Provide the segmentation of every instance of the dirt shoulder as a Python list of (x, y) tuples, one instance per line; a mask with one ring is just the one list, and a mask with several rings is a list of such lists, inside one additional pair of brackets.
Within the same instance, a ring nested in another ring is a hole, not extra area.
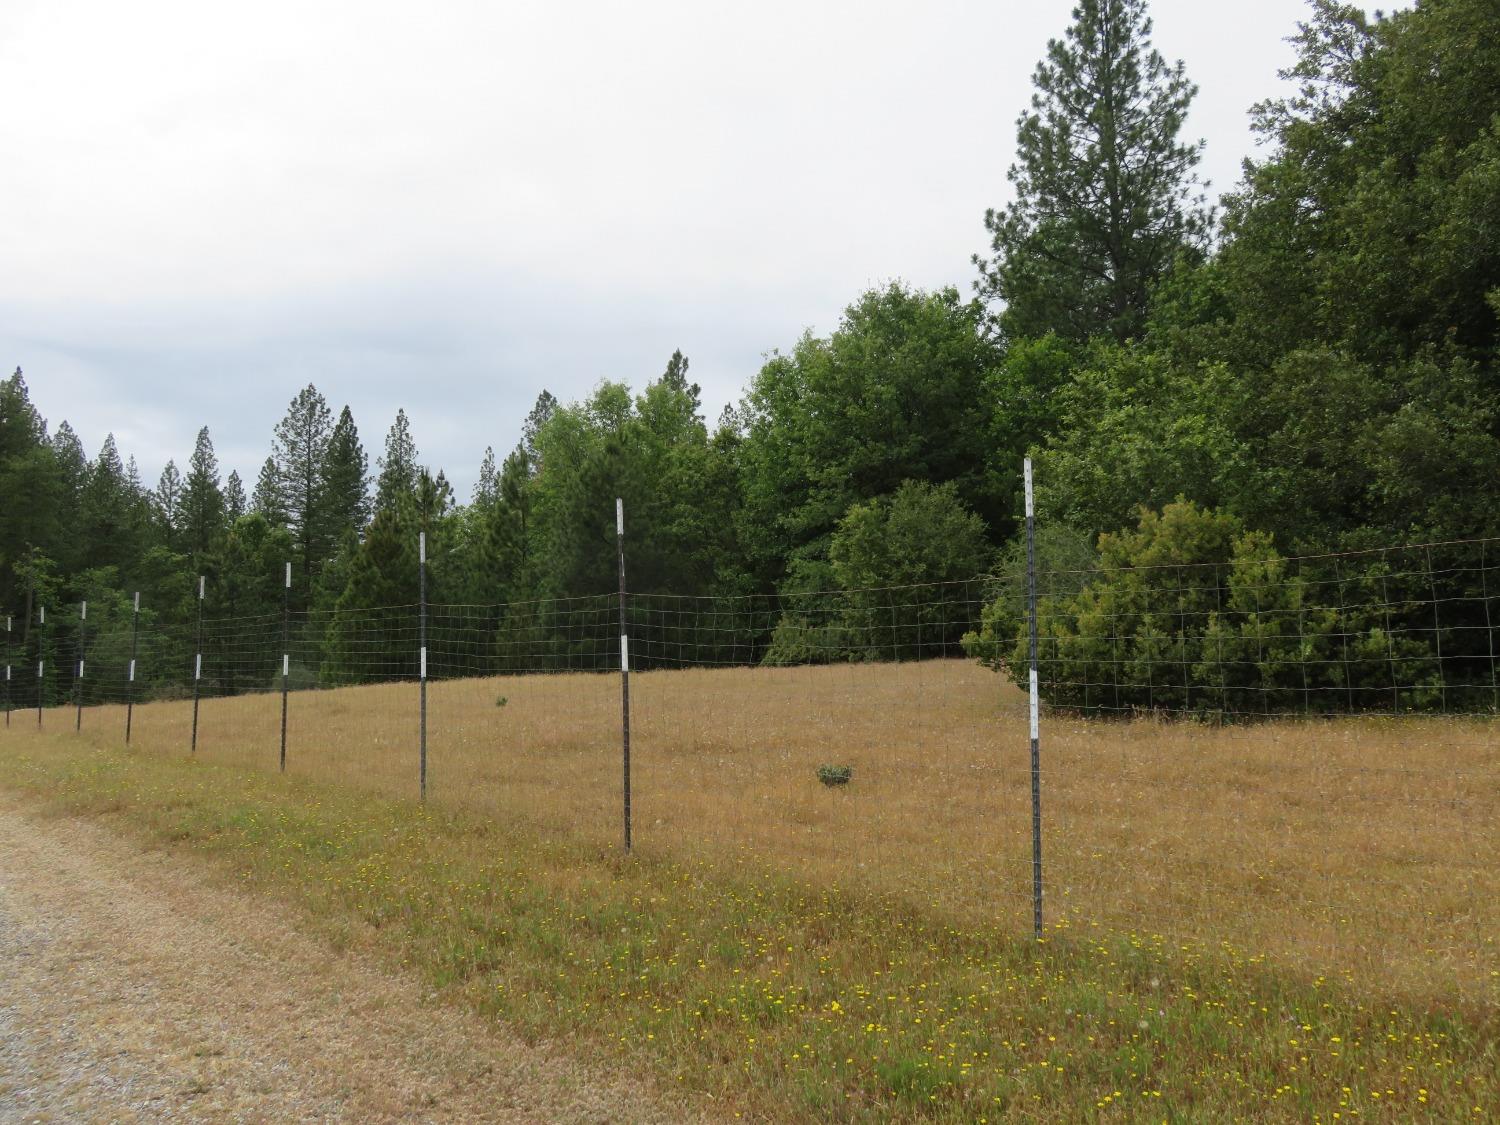
[(663, 1104), (634, 1082), (526, 1045), (463, 1011), (424, 1001), (417, 985), (310, 939), (274, 904), (207, 883), (188, 864), (165, 853), (147, 853), (93, 823), (32, 817), (13, 794), (0, 792), (0, 1120), (494, 1121), (597, 1122), (682, 1120), (683, 1110)]

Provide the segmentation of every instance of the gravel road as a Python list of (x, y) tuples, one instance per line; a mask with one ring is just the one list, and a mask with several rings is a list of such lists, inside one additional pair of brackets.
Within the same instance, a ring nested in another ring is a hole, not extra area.
[(465, 1012), (423, 1000), (415, 984), (383, 972), (356, 956), (338, 954), (296, 930), (287, 915), (261, 899), (210, 884), (186, 862), (167, 853), (146, 853), (90, 822), (32, 817), (16, 797), (0, 792), (0, 1121), (465, 1121), (611, 1122), (682, 1120), (683, 1114), (628, 1079), (524, 1044)]

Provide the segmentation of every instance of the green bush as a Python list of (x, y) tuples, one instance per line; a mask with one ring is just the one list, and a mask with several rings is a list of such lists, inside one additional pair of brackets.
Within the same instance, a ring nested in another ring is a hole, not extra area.
[[(1083, 581), (1038, 599), (1038, 666), (1041, 694), (1048, 703), (1091, 713), (1158, 711), (1210, 717), (1248, 717), (1301, 711), (1418, 710), (1433, 706), (1441, 694), (1441, 675), (1434, 653), (1415, 630), (1392, 629), (1389, 620), (1409, 617), (1383, 584), (1385, 562), (1366, 562), (1354, 578), (1334, 584), (1279, 556), (1268, 533), (1244, 531), (1237, 518), (1180, 499), (1157, 513), (1143, 510), (1136, 528), (1099, 537), (1097, 569)], [(965, 636), (965, 649), (982, 663), (1022, 679), (1030, 658), (1024, 600), (1011, 593), (987, 606), (980, 631)]]
[(914, 660), (952, 653), (960, 641), (970, 604), (982, 594), (972, 581), (987, 570), (992, 558), (983, 521), (966, 508), (954, 485), (906, 480), (893, 493), (851, 505), (839, 521), (830, 541), (827, 563), (803, 564), (794, 582), (796, 592), (784, 595), (785, 609), (774, 630), (764, 663), (781, 665), (867, 660)]

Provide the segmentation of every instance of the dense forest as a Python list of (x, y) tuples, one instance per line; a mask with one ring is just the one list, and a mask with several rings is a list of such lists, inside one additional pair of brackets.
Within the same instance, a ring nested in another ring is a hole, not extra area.
[[(710, 426), (680, 351), (640, 388), (603, 381), (585, 401), (564, 403), (542, 390), (511, 453), (487, 454), (471, 497), (457, 498), (399, 411), (373, 464), (353, 417), (308, 385), (291, 402), (252, 481), (221, 470), (206, 426), (182, 468), (169, 463), (153, 489), (108, 437), (92, 458), (66, 421), (51, 427), (32, 406), (21, 369), (0, 387), (0, 601), (15, 618), (14, 649), (40, 653), (32, 632), (43, 604), (57, 617), (86, 598), (98, 631), (125, 619), (135, 590), (152, 625), (186, 631), (197, 616), (197, 574), (207, 575), (205, 614), (212, 619), (276, 618), (287, 596), (314, 650), (305, 667), (333, 671), (352, 615), (417, 601), (417, 531), (428, 535), (430, 602), (488, 608), (478, 620), (498, 637), (523, 627), (504, 607), (606, 596), (616, 585), (614, 498), (629, 512), (630, 590), (643, 596), (785, 598), (1003, 575), (1016, 552), (1021, 457), (1035, 458), (1043, 568), (1102, 569), (1090, 589), (1052, 590), (1053, 641), (1080, 636), (1083, 606), (1129, 598), (1117, 582), (1141, 561), (1223, 568), (1221, 606), (1235, 568), (1292, 555), (1500, 535), (1500, 9), (1490, 0), (1427, 0), (1385, 17), (1318, 0), (1297, 32), (1291, 92), (1252, 109), (1262, 147), (1235, 188), (1211, 206), (1194, 172), (1203, 146), (1181, 135), (1197, 87), (1153, 49), (1146, 0), (1082, 0), (1034, 73), (1035, 97), (1017, 121), (1012, 204), (989, 213), (972, 296), (892, 284), (857, 296), (834, 331), (770, 351), (740, 400)], [(1017, 621), (998, 601), (970, 650), (1003, 666)], [(1184, 656), (1214, 630), (1258, 627), (1205, 609), (1192, 625), (1180, 605), (1174, 641)], [(755, 626), (766, 638), (820, 625), (768, 618)], [(1329, 624), (1328, 637), (1392, 627), (1386, 623)]]

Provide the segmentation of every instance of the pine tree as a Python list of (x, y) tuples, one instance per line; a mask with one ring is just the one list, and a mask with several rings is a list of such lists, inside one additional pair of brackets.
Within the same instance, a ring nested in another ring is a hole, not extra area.
[(695, 400), (699, 397), (700, 389), (696, 384), (688, 384), (687, 375), (689, 368), (689, 359), (677, 348), (670, 359), (661, 381), (674, 391), (681, 393), (690, 393)]
[(150, 490), (145, 487), (134, 455), (127, 459), (125, 469), (125, 487), (130, 511), (131, 525), (139, 541), (143, 541), (151, 526), (152, 520), (152, 496)]
[(187, 476), (183, 486), (180, 504), (181, 516), (180, 523), (185, 550), (196, 557), (204, 556), (210, 551), (223, 531), (225, 523), (225, 504), (220, 482), (217, 460), (208, 428), (203, 426), (198, 433)]
[[(417, 672), (417, 653), (402, 628), (372, 629), (371, 622), (382, 618), (370, 612), (378, 607), (409, 606), (416, 600), (418, 589), (417, 541), (409, 502), (388, 508), (377, 508), (365, 538), (348, 563), (349, 575), (324, 638), (321, 678), (326, 683), (345, 684)], [(405, 609), (391, 612), (410, 613)]]
[(29, 392), (21, 368), (17, 367), (11, 377), (0, 384), (0, 459), (26, 454), (45, 440), (45, 424), (29, 399)]
[(111, 432), (106, 438), (98, 455), (91, 466), (91, 475), (101, 474), (121, 487), (125, 484), (125, 469), (120, 457), (114, 436)]
[(1152, 25), (1145, 0), (1079, 0), (1064, 40), (1051, 40), (1046, 57), (1036, 68), (1031, 108), (1018, 119), (1018, 161), (1008, 172), (1017, 196), (1012, 205), (986, 212), (994, 258), (974, 257), (982, 278), (975, 286), (985, 298), (1005, 303), (999, 323), (1006, 338), (1041, 337), (1051, 332), (1075, 341), (1107, 332), (1124, 341), (1140, 331), (1151, 292), (1181, 252), (1203, 247), (1210, 225), (1195, 173), (1203, 143), (1185, 144), (1177, 139), (1197, 88), (1186, 79), (1182, 62), (1169, 66), (1151, 45)]
[(557, 411), (559, 407), (557, 399), (548, 391), (544, 389), (538, 397), (522, 428), (522, 446), (527, 456), (531, 474), (535, 475), (540, 471), (541, 465), (538, 442), (538, 436), (541, 430)]
[(19, 366), (11, 377), (0, 384), (0, 499), (0, 593), (12, 600), (26, 588), (18, 576), (19, 561), (33, 548), (50, 548), (60, 538), (62, 501), (57, 461), (52, 445), (47, 441), (46, 424), (30, 402), (24, 377)]
[(318, 571), (331, 554), (336, 542), (328, 533), (326, 516), (327, 496), (325, 489), (326, 464), (332, 431), (331, 415), (326, 399), (310, 384), (293, 399), (285, 416), (275, 429), (274, 458), (285, 512), (293, 537), (297, 567), (301, 575), (300, 593), (305, 598)]
[(472, 502), (477, 507), (488, 507), (494, 504), (498, 497), (498, 481), (496, 461), (493, 446), (487, 446), (479, 471), (479, 475), (472, 494)]
[(441, 469), (434, 477), (426, 467), (419, 469), (417, 482), (413, 494), (419, 529), (430, 531), (449, 512), (452, 502), (452, 488)]
[(231, 471), (226, 481), (224, 492), (225, 518), (231, 526), (247, 513), (247, 503), (242, 481), (237, 471)]
[(532, 472), (529, 458), (524, 445), (519, 445), (503, 462), (496, 487), (497, 499), (488, 520), (488, 552), (505, 576), (509, 596), (527, 597), (529, 580), (532, 480)]
[(352, 529), (357, 533), (364, 530), (370, 515), (368, 459), (362, 445), (349, 407), (345, 406), (332, 432), (324, 465), (323, 488), (326, 498), (326, 536), (334, 545), (342, 542), (345, 532)]
[[(210, 588), (209, 613), (234, 618), (254, 616), (267, 617), (279, 613), (283, 598), (282, 567), (292, 548), (286, 528), (272, 525), (257, 512), (232, 524), (220, 538), (207, 568), (216, 576)], [(232, 639), (210, 635), (208, 650), (215, 653), (214, 661), (220, 690), (231, 695), (247, 690), (263, 690), (267, 684), (267, 664), (258, 659), (244, 659), (244, 653), (217, 647), (236, 644)]]
[(418, 480), (417, 452), (404, 409), (399, 409), (396, 418), (386, 438), (384, 456), (378, 460), (380, 471), (377, 485), (376, 510), (393, 510), (405, 499), (413, 496)]
[(65, 501), (71, 504), (77, 500), (85, 480), (88, 462), (80, 439), (67, 421), (63, 421), (58, 427), (51, 441), (61, 478)]
[(283, 486), (274, 457), (268, 457), (259, 470), (256, 485), (251, 497), (250, 506), (251, 510), (264, 515), (273, 526), (284, 527), (287, 522), (286, 506), (283, 496)]
[(165, 533), (169, 545), (176, 547), (182, 529), (182, 516), (181, 507), (183, 488), (181, 475), (173, 460), (169, 460), (161, 473), (153, 498), (153, 506), (158, 524)]
[(136, 548), (132, 515), (132, 495), (124, 466), (120, 459), (113, 434), (109, 434), (88, 471), (80, 500), (79, 520), (81, 563), (85, 568), (134, 564)]

